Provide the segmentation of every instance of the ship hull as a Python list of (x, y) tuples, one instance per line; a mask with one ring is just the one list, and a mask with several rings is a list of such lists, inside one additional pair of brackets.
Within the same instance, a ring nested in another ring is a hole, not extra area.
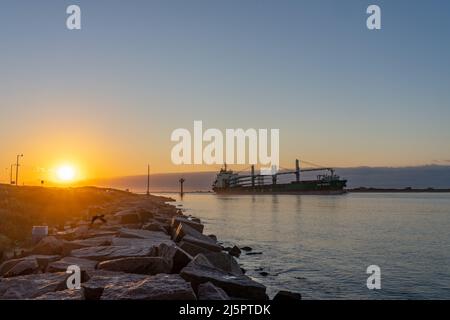
[(327, 182), (317, 181), (308, 181), (294, 182), (286, 184), (266, 185), (257, 186), (253, 187), (249, 186), (241, 186), (221, 188), (214, 188), (213, 190), (218, 194), (284, 194), (307, 195), (337, 195), (345, 193), (346, 180), (338, 180)]

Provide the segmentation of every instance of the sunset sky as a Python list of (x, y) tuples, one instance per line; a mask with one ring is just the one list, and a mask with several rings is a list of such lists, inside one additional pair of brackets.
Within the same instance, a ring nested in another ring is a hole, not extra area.
[[(296, 1), (201, 1), (195, 0), (165, 1), (37, 1), (1, 0), (0, 6), (0, 183), (9, 180), (9, 168), (19, 153), (23, 153), (23, 181), (28, 184), (57, 179), (62, 166), (75, 167), (77, 180), (146, 173), (146, 163), (151, 163), (153, 173), (206, 170), (216, 170), (219, 166), (176, 166), (171, 163), (170, 152), (174, 144), (169, 137), (175, 128), (193, 129), (193, 120), (202, 120), (205, 128), (280, 128), (281, 166), (292, 167), (295, 157), (335, 167), (372, 166), (406, 166), (450, 163), (450, 17), (450, 1)], [(369, 31), (366, 27), (366, 9), (369, 4), (379, 4), (382, 10), (382, 31)], [(66, 28), (66, 6), (77, 3), (82, 9), (82, 30), (70, 31)]]

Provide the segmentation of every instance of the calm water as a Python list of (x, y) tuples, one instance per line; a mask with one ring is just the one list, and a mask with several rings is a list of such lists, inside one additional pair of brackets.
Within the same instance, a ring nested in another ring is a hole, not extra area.
[[(172, 195), (188, 214), (198, 216), (205, 224), (205, 233), (214, 234), (226, 244), (236, 243), (240, 246), (248, 245), (263, 255), (242, 255), (239, 261), (251, 277), (267, 286), (270, 297), (280, 288), (300, 292), (305, 299), (450, 299), (450, 194), (350, 194), (339, 196), (302, 196), (280, 195), (240, 196), (219, 196), (211, 194), (186, 194), (181, 201), (177, 195)], [(366, 268), (373, 263), (381, 268), (382, 290), (368, 290), (366, 286)], [(256, 268), (263, 268), (270, 276), (262, 277)]]

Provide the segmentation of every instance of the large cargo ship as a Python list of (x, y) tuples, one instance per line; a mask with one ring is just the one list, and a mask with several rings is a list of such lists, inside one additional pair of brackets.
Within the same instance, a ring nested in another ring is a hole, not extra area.
[[(305, 194), (327, 195), (344, 194), (347, 180), (340, 179), (335, 173), (333, 168), (326, 168), (322, 167), (314, 168), (300, 169), (299, 160), (296, 160), (296, 166), (295, 170), (291, 170), (279, 171), (270, 175), (255, 174), (254, 166), (251, 167), (251, 173), (244, 176), (227, 169), (226, 165), (219, 172), (213, 185), (213, 191), (219, 194)], [(315, 171), (324, 173), (317, 175), (315, 179), (301, 180), (301, 174)], [(291, 181), (283, 183), (279, 183), (280, 176), (286, 176), (291, 175), (295, 178)]]

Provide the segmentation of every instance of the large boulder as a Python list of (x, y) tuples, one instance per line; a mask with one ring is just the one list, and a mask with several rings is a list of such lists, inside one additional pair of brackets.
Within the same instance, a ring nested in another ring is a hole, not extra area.
[(96, 261), (85, 259), (74, 257), (65, 257), (57, 261), (51, 262), (47, 267), (46, 271), (49, 272), (66, 272), (69, 266), (74, 265), (78, 266), (82, 271), (85, 271), (89, 273), (95, 269), (98, 262)]
[(206, 242), (215, 243), (215, 241), (209, 237), (203, 234), (186, 223), (184, 222), (179, 222), (177, 227), (173, 233), (172, 236), (173, 240), (177, 242), (181, 241), (185, 236), (189, 235), (195, 238)]
[(148, 277), (138, 281), (124, 281), (119, 285), (109, 285), (104, 288), (101, 298), (103, 300), (128, 300), (132, 299), (137, 300), (196, 300), (196, 297), (189, 282), (187, 282), (178, 275), (174, 274), (159, 274), (154, 276)]
[(194, 258), (183, 250), (175, 245), (176, 244), (171, 245), (163, 243), (158, 246), (158, 256), (168, 261), (171, 266), (171, 273), (178, 273)]
[(128, 224), (139, 223), (141, 222), (141, 218), (138, 212), (135, 211), (137, 210), (131, 209), (127, 209), (117, 212), (115, 215), (115, 217), (119, 217), (122, 224)]
[(182, 241), (189, 244), (195, 245), (198, 247), (200, 247), (209, 251), (217, 252), (221, 252), (223, 248), (219, 245), (213, 240), (208, 237), (205, 237), (211, 240), (200, 239), (196, 237), (194, 237), (190, 235), (185, 235), (187, 236), (184, 236)]
[(53, 292), (49, 292), (35, 298), (35, 300), (83, 300), (82, 292), (81, 290), (73, 289), (67, 289), (65, 290)]
[(262, 300), (268, 299), (265, 286), (255, 281), (244, 275), (238, 275), (224, 271), (216, 267), (203, 255), (199, 253), (187, 266), (181, 270), (180, 275), (186, 280), (190, 282), (196, 289), (201, 283), (210, 282), (221, 288), (230, 296), (240, 298)]
[(170, 238), (166, 233), (162, 232), (150, 231), (141, 229), (137, 229), (121, 228), (119, 231), (119, 237), (124, 238), (130, 238), (145, 239), (166, 240), (170, 240)]
[(177, 244), (182, 249), (188, 253), (192, 256), (196, 256), (198, 254), (202, 253), (204, 254), (209, 253), (212, 251), (204, 247), (198, 245), (191, 242), (185, 241), (183, 240)]
[(143, 247), (156, 247), (163, 243), (170, 245), (174, 244), (174, 243), (171, 239), (151, 238), (140, 239), (134, 238), (123, 238), (115, 237), (117, 238), (113, 238), (112, 243), (113, 246), (122, 246)]
[(21, 261), (20, 261), (16, 264), (3, 275), (5, 278), (31, 274), (36, 273), (40, 270), (39, 265), (36, 260), (37, 259), (21, 259)]
[(123, 258), (112, 260), (103, 261), (98, 264), (97, 269), (104, 270), (138, 274), (153, 275), (161, 273), (171, 273), (171, 264), (166, 260), (160, 257), (130, 257), (128, 258)]
[(177, 230), (179, 224), (182, 223), (186, 224), (200, 233), (203, 233), (204, 225), (198, 222), (196, 222), (186, 217), (180, 216), (175, 216), (177, 217), (173, 217), (171, 221), (171, 228), (173, 231)]
[(190, 284), (184, 280), (178, 275), (173, 274), (169, 275), (165, 274), (159, 274), (155, 276), (148, 276), (98, 270), (87, 282), (82, 285), (82, 289), (83, 297), (88, 300), (131, 300), (194, 300), (196, 297)]
[(282, 290), (275, 295), (273, 299), (274, 301), (289, 300), (301, 300), (302, 298), (301, 294), (293, 292)]
[(216, 286), (210, 282), (199, 284), (197, 294), (198, 300), (230, 300), (230, 298), (223, 289), (220, 288)]
[(164, 225), (159, 222), (155, 222), (157, 221), (153, 222), (149, 222), (143, 225), (142, 228), (144, 230), (151, 231), (162, 232), (167, 234), (167, 230), (165, 229)]
[(116, 259), (128, 257), (141, 257), (156, 256), (157, 252), (157, 247), (151, 247), (137, 246), (133, 247), (127, 246), (100, 246), (96, 247), (91, 247), (74, 250), (70, 253), (74, 257), (92, 260), (99, 261), (111, 260)]
[(43, 295), (47, 293), (67, 289), (66, 282), (68, 275), (65, 273), (45, 273), (41, 274), (36, 274), (0, 279), (0, 299), (13, 299), (17, 300), (26, 299), (32, 299)]
[(221, 252), (212, 252), (204, 254), (203, 254), (207, 259), (214, 267), (229, 273), (236, 275), (243, 275), (242, 269), (241, 268), (237, 262), (235, 258), (234, 258), (228, 254)]
[(53, 236), (47, 236), (38, 242), (34, 247), (31, 252), (34, 254), (47, 255), (61, 255), (64, 249), (64, 241), (60, 240)]
[(240, 256), (241, 252), (240, 248), (235, 245), (235, 246), (232, 247), (228, 252), (231, 256), (238, 257)]
[(54, 255), (33, 255), (22, 258), (8, 260), (4, 262), (0, 265), (0, 275), (2, 276), (9, 277), (21, 275), (25, 275), (39, 272), (45, 269), (50, 262), (60, 259), (60, 256)]

